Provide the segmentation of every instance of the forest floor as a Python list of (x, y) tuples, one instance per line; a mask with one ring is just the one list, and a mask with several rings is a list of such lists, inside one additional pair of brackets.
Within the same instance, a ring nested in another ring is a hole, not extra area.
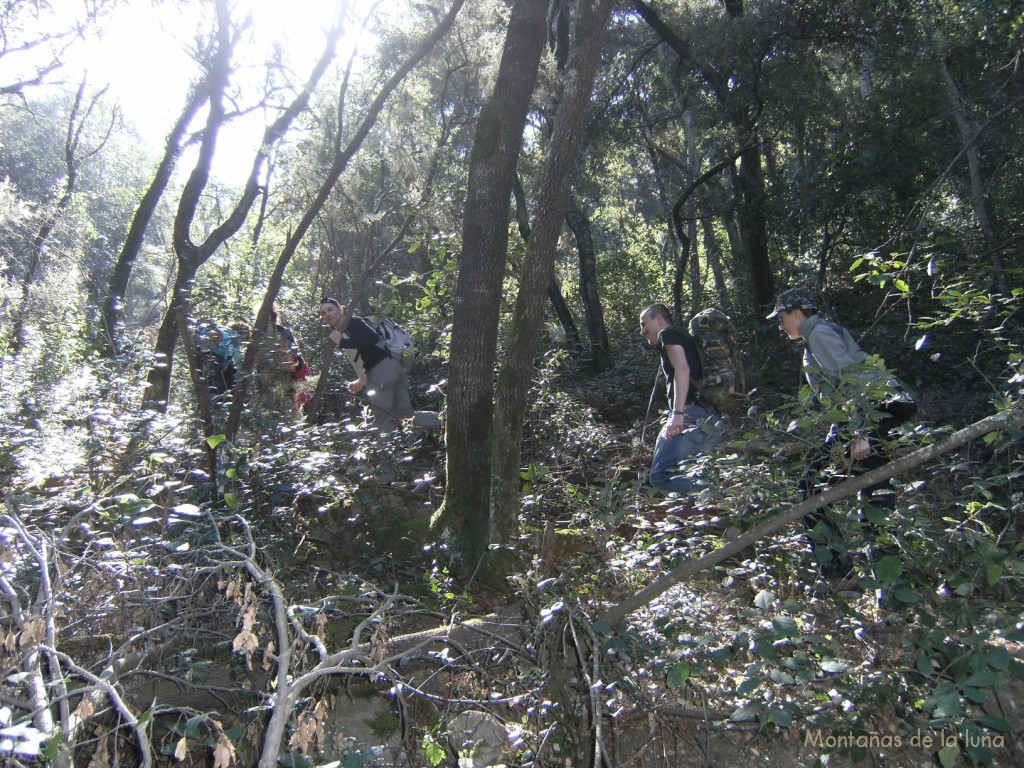
[[(337, 650), (365, 640), (373, 653), (396, 654), (386, 676), (363, 666), (342, 670), (341, 684), (319, 687), (297, 710), (292, 765), (454, 766), (461, 736), (444, 734), (469, 717), (485, 721), (495, 743), (491, 759), (476, 744), (471, 765), (618, 767), (864, 766), (1024, 766), (1024, 632), (1015, 577), (1001, 537), (989, 535), (1002, 512), (978, 505), (967, 520), (954, 508), (963, 456), (924, 470), (903, 482), (895, 526), (903, 552), (892, 582), (903, 590), (897, 605), (881, 610), (872, 586), (819, 580), (804, 530), (786, 529), (674, 587), (613, 629), (599, 620), (604, 611), (673, 569), (722, 546), (730, 527), (749, 529), (794, 500), (784, 434), (741, 419), (730, 429), (719, 460), (707, 467), (719, 485), (692, 509), (653, 497), (642, 483), (656, 427), (636, 424), (650, 384), (634, 365), (579, 386), (539, 387), (524, 452), (522, 536), (493, 570), (464, 585), (451, 576), (446, 545), (428, 530), (443, 495), (443, 447), (437, 435), (410, 436), (393, 445), (378, 445), (334, 424), (311, 428), (287, 423), (270, 427), (248, 448), (221, 447), (223, 505), (203, 501), (205, 453), (184, 437), (158, 438), (116, 477), (104, 473), (102, 453), (89, 464), (45, 467), (33, 452), (44, 431), (25, 430), (3, 471), (10, 486), (2, 551), (25, 599), (35, 594), (28, 543), (51, 537), (56, 547), (61, 600), (52, 602), (59, 646), (96, 673), (133, 648), (129, 638), (170, 633), (167, 653), (124, 681), (125, 700), (141, 714), (155, 701), (167, 709), (153, 735), (168, 767), (176, 744), (188, 737), (193, 766), (213, 765), (204, 743), (204, 708), (238, 728), (238, 763), (252, 765), (262, 745), (260, 691), (270, 691), (273, 601), (246, 567), (266, 564), (307, 631)], [(60, 431), (61, 447), (114, 445), (117, 423), (88, 418)], [(446, 640), (405, 654), (401, 644), (413, 632)], [(503, 619), (486, 633), (463, 627), (495, 615)], [(82, 749), (86, 761), (97, 756), (101, 727)], [(18, 701), (20, 677), (9, 676), (2, 693)], [(9, 635), (0, 651), (17, 660), (17, 636)], [(867, 576), (863, 549), (855, 547), (854, 565)], [(121, 752), (131, 754), (132, 738), (121, 728)], [(314, 729), (306, 715), (328, 711)], [(312, 663), (309, 647), (294, 662)], [(238, 651), (243, 635), (256, 650)], [(15, 531), (15, 518), (34, 524)], [(1019, 537), (1019, 520), (1005, 534)]]

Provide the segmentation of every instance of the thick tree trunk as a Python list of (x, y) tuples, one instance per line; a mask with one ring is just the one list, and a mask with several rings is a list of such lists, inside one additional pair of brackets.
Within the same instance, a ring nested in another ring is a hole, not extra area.
[(610, 345), (601, 307), (598, 283), (597, 266), (597, 256), (589, 219), (574, 197), (570, 195), (565, 219), (574, 236), (578, 252), (580, 289), (590, 344), (590, 370), (599, 373), (612, 365)]
[(775, 298), (774, 282), (768, 250), (765, 204), (766, 197), (761, 162), (761, 150), (757, 145), (746, 149), (739, 157), (739, 168), (735, 178), (739, 201), (738, 222), (754, 300), (759, 307), (766, 308), (771, 306)]
[(552, 273), (558, 239), (561, 233), (573, 176), (583, 141), (601, 45), (615, 0), (596, 0), (591, 4), (580, 4), (572, 47), (563, 75), (563, 89), (556, 113), (551, 141), (543, 171), (537, 208), (539, 213), (526, 253), (505, 357), (499, 374), (492, 440), (491, 542), (508, 544), (517, 530), (521, 486), (519, 470), (523, 427), (535, 356), (543, 328), (545, 291)]
[(473, 574), (489, 543), (490, 454), (497, 333), (508, 238), (510, 202), (527, 113), (546, 37), (546, 0), (515, 0), (494, 91), (478, 117), (472, 153), (463, 223), (463, 247), (456, 290), (448, 384), (448, 417), (446, 423), (446, 491), (443, 505), (434, 524), (449, 528), (458, 564), (464, 575)]

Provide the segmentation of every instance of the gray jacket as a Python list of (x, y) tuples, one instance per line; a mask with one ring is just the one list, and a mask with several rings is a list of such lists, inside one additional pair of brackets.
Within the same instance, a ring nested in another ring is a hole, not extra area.
[(883, 361), (864, 352), (846, 329), (817, 315), (812, 315), (805, 320), (801, 329), (801, 335), (805, 343), (803, 363), (808, 383), (815, 392), (821, 395), (823, 386), (847, 396), (864, 393), (874, 402), (913, 401), (913, 395), (900, 380), (887, 371)]

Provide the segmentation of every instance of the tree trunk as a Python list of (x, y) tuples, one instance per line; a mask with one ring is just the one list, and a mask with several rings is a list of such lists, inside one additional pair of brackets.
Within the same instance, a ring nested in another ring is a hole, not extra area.
[(550, 302), (562, 329), (565, 334), (567, 343), (570, 349), (579, 352), (583, 350), (583, 343), (572, 314), (566, 302), (556, 278), (552, 275), (547, 291)]
[(490, 451), (498, 323), (507, 250), (510, 203), (526, 118), (546, 37), (546, 0), (515, 0), (492, 98), (480, 109), (471, 157), (463, 224), (463, 243), (454, 307), (448, 390), (448, 417), (446, 423), (446, 489), (444, 502), (434, 522), (450, 529), (457, 566), (466, 575), (472, 574), (485, 553), (489, 539)]
[(1005, 272), (1005, 268), (999, 250), (987, 248), (995, 241), (994, 233), (989, 218), (982, 176), (980, 154), (977, 147), (977, 143), (972, 140), (976, 132), (976, 128), (969, 119), (959, 88), (950, 69), (948, 59), (944, 58), (940, 64), (947, 95), (961, 139), (964, 144), (967, 159), (972, 203), (976, 221), (981, 232), (1002, 292), (1009, 296), (1010, 289)]
[(537, 208), (539, 212), (524, 261), (507, 350), (498, 379), (494, 428), (492, 437), (491, 538), (492, 543), (509, 543), (517, 530), (521, 486), (519, 470), (523, 427), (535, 356), (543, 328), (545, 291), (552, 273), (557, 244), (562, 229), (575, 169), (584, 139), (585, 129), (601, 47), (614, 0), (596, 0), (591, 4), (580, 4), (572, 47), (563, 76), (563, 89), (556, 113), (551, 141), (543, 171)]
[[(548, 295), (555, 313), (564, 332), (569, 346), (575, 351), (583, 351), (583, 345), (574, 319), (565, 300), (560, 287), (553, 274), (548, 287)], [(517, 174), (513, 189), (514, 200), (516, 204), (515, 215), (520, 234), (524, 242), (529, 242), (530, 228), (524, 190)]]
[[(273, 302), (276, 297), (286, 267), (299, 244), (327, 201), (337, 181), (359, 149), (375, 123), (388, 98), (407, 76), (450, 31), (466, 0), (455, 0), (448, 12), (437, 25), (408, 56), (378, 92), (358, 128), (346, 145), (342, 148), (340, 134), (332, 164), (312, 203), (306, 209), (294, 232), (290, 234), (269, 282), (262, 306), (258, 314), (257, 327), (266, 327)], [(328, 379), (327, 375), (335, 348), (331, 342), (325, 341), (322, 351), (322, 372), (307, 412), (307, 423), (315, 423)], [(240, 422), (242, 405), (240, 400), (233, 405), (228, 426), (229, 439), (235, 434)], [(251, 373), (255, 365), (256, 353), (255, 349), (248, 351), (243, 362), (243, 373)], [(344, 102), (344, 90), (338, 104), (340, 115)], [(354, 289), (361, 296), (363, 287), (362, 281)], [(360, 299), (355, 296), (349, 304), (356, 306)]]
[(704, 216), (701, 220), (701, 225), (704, 237), (705, 254), (714, 280), (715, 290), (718, 306), (727, 305), (727, 290), (721, 263), (721, 249), (718, 243), (718, 239), (714, 231), (713, 218)]
[(218, 48), (211, 61), (209, 71), (209, 110), (196, 164), (183, 189), (174, 222), (173, 243), (178, 262), (178, 273), (172, 298), (159, 333), (156, 348), (158, 362), (150, 372), (143, 404), (160, 411), (166, 409), (177, 333), (175, 314), (179, 308), (188, 311), (193, 280), (199, 268), (230, 238), (239, 231), (260, 191), (259, 176), (271, 150), (287, 132), (295, 118), (306, 109), (312, 92), (333, 58), (336, 44), (344, 29), (340, 23), (328, 33), (325, 48), (303, 88), (274, 122), (266, 128), (243, 190), (235, 207), (201, 244), (193, 243), (191, 231), (201, 197), (207, 186), (219, 132), (226, 118), (223, 102), (228, 81), (235, 42), (226, 1), (217, 0), (218, 27), (217, 32)]
[(590, 221), (574, 197), (570, 193), (565, 219), (574, 236), (579, 258), (580, 289), (590, 344), (590, 370), (596, 373), (607, 369), (612, 365), (610, 345), (601, 307), (598, 284), (596, 248), (592, 237)]
[(768, 249), (766, 220), (764, 206), (766, 197), (761, 162), (761, 151), (758, 145), (743, 150), (739, 159), (739, 168), (735, 178), (739, 201), (738, 220), (743, 249), (755, 303), (762, 308), (769, 308), (775, 299), (774, 283)]
[(146, 230), (155, 212), (160, 199), (168, 184), (184, 146), (183, 138), (188, 127), (206, 98), (208, 84), (198, 84), (193, 88), (179, 117), (167, 138), (163, 157), (149, 186), (138, 204), (113, 270), (104, 304), (103, 324), (106, 337), (105, 352), (109, 357), (118, 354), (120, 347), (120, 323), (123, 318), (123, 307), (132, 271), (143, 244)]

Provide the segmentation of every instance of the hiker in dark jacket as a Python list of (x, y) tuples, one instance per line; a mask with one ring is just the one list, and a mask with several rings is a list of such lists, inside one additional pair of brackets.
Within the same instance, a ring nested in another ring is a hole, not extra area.
[[(817, 303), (810, 289), (796, 287), (781, 293), (768, 319), (778, 319), (779, 329), (792, 339), (804, 341), (803, 368), (808, 383), (819, 399), (842, 403), (859, 404), (848, 423), (833, 425), (826, 438), (823, 453), (811, 463), (801, 485), (805, 498), (816, 492), (822, 481), (822, 472), (832, 459), (832, 447), (840, 440), (845, 440), (846, 469), (856, 476), (888, 463), (890, 459), (888, 447), (893, 437), (893, 430), (916, 413), (917, 406), (906, 388), (865, 353), (846, 329), (818, 315)], [(848, 568), (845, 554), (829, 546), (814, 548), (815, 556), (825, 572), (842, 576)], [(872, 486), (861, 493), (861, 498), (873, 507), (892, 510), (895, 505), (895, 497), (887, 482)], [(823, 509), (805, 516), (805, 524), (812, 529), (821, 524), (830, 536), (838, 532)]]

